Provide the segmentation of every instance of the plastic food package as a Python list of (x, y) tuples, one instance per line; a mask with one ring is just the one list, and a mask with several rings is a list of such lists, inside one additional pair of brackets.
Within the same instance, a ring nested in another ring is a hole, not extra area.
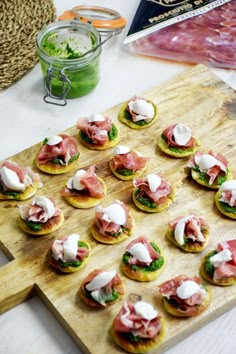
[(200, 63), (219, 67), (236, 69), (236, 0), (185, 0), (141, 0), (126, 38), (124, 42), (125, 48), (134, 53), (178, 61)]

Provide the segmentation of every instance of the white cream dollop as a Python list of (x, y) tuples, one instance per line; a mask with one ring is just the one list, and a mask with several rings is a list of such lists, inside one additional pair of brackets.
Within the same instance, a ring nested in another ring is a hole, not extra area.
[(174, 138), (176, 143), (181, 146), (185, 145), (191, 138), (191, 129), (183, 124), (178, 124), (174, 127), (173, 132)]
[(146, 302), (143, 301), (139, 301), (134, 304), (134, 307), (136, 314), (140, 315), (142, 318), (147, 320), (150, 321), (155, 318), (157, 317), (158, 313), (153, 307), (152, 305)]
[(113, 150), (113, 156), (121, 154), (126, 154), (130, 152), (130, 148), (126, 146), (122, 145), (117, 145)]
[(128, 104), (129, 109), (137, 114), (136, 118), (135, 116), (135, 121), (138, 121), (144, 119), (151, 119), (154, 117), (155, 113), (155, 111), (153, 105), (149, 102), (143, 99), (137, 99), (135, 100), (131, 100)]
[(63, 139), (61, 136), (55, 135), (53, 136), (52, 136), (48, 139), (47, 144), (48, 145), (52, 146), (55, 145), (59, 144)]
[(152, 192), (156, 192), (157, 188), (161, 185), (161, 180), (160, 176), (159, 176), (155, 174), (149, 174), (145, 177), (147, 178), (148, 185), (149, 183), (149, 187), (151, 191)]
[(183, 245), (184, 245), (185, 240), (184, 242), (185, 229), (186, 223), (192, 220), (192, 222), (195, 228), (197, 239), (200, 242), (205, 242), (205, 239), (201, 231), (201, 229), (194, 217), (193, 215), (190, 215), (181, 219), (180, 219), (176, 225), (174, 232), (174, 236), (177, 243), (182, 246)]
[(148, 263), (149, 265), (152, 261), (152, 258), (151, 258), (147, 248), (142, 242), (137, 242), (139, 243), (136, 243), (129, 248), (128, 251), (130, 254), (141, 262)]
[(221, 191), (236, 191), (236, 180), (231, 180), (227, 181), (221, 184), (221, 185), (219, 189)]
[(185, 280), (176, 290), (177, 296), (181, 299), (185, 299), (189, 298), (195, 294), (201, 289), (199, 285), (195, 281), (191, 280)]
[(75, 233), (74, 233), (70, 235), (69, 235), (65, 241), (64, 240), (63, 247), (64, 255), (63, 257), (65, 261), (71, 261), (75, 259), (76, 259), (76, 257), (78, 249), (78, 242), (80, 238), (80, 235)]
[(91, 115), (88, 120), (89, 123), (96, 122), (101, 122), (105, 120), (105, 118), (100, 114), (95, 113)]
[(11, 190), (21, 192), (25, 190), (25, 184), (21, 182), (16, 172), (10, 169), (5, 166), (2, 166), (0, 170), (0, 175), (3, 182), (6, 187)]
[(126, 223), (126, 215), (125, 211), (123, 207), (117, 203), (113, 203), (115, 204), (112, 204), (107, 207), (103, 208), (100, 206), (98, 206), (97, 210), (104, 212), (103, 219), (109, 222), (113, 222), (118, 225), (125, 225)]
[(53, 216), (55, 212), (55, 208), (53, 202), (49, 199), (47, 197), (41, 196), (37, 196), (33, 199), (32, 204), (33, 205), (37, 205), (41, 207), (44, 211), (48, 218), (49, 219)]
[(216, 268), (220, 266), (225, 262), (232, 260), (232, 254), (230, 250), (229, 249), (225, 249), (214, 255), (215, 256), (210, 257), (210, 263)]
[(95, 291), (101, 289), (101, 288), (106, 286), (116, 275), (116, 271), (102, 271), (102, 272), (95, 276), (92, 281), (85, 286), (88, 291)]
[(205, 154), (201, 155), (196, 155), (195, 159), (197, 166), (198, 164), (199, 169), (203, 171), (208, 169), (216, 165), (220, 167), (222, 169), (220, 170), (226, 171), (226, 166), (220, 161), (210, 154)]
[(80, 182), (81, 179), (86, 172), (85, 170), (81, 169), (77, 171), (76, 172), (73, 177), (70, 178), (67, 182), (67, 184), (66, 184), (69, 189), (83, 190), (85, 188)]

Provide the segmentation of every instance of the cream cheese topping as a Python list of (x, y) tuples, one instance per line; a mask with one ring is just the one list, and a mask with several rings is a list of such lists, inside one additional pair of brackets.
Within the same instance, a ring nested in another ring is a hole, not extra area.
[(2, 166), (0, 170), (0, 175), (3, 182), (6, 187), (10, 190), (17, 191), (21, 192), (25, 190), (26, 185), (24, 183), (20, 182), (20, 180), (16, 172), (10, 169), (5, 166)]
[(155, 113), (155, 111), (153, 105), (149, 102), (143, 99), (137, 99), (135, 100), (131, 100), (128, 104), (129, 109), (137, 114), (137, 115), (135, 118), (136, 122), (137, 121), (149, 118), (150, 119), (154, 117)]
[(153, 307), (152, 305), (146, 302), (143, 301), (139, 301), (134, 304), (134, 307), (136, 314), (140, 315), (142, 318), (147, 320), (150, 321), (155, 318), (157, 317), (158, 313)]
[(60, 136), (59, 136), (56, 135), (52, 136), (48, 139), (47, 144), (48, 145), (52, 146), (55, 145), (59, 144), (62, 140), (63, 142), (63, 138)]
[(126, 146), (122, 145), (117, 145), (113, 150), (113, 156), (121, 154), (126, 154), (130, 152), (130, 148)]
[(137, 243), (136, 243), (129, 248), (128, 251), (134, 257), (141, 262), (148, 263), (149, 265), (152, 261), (152, 257), (151, 259), (149, 252), (147, 248), (143, 243), (139, 242)]
[(177, 296), (181, 299), (187, 299), (194, 295), (195, 294), (202, 289), (200, 287), (195, 281), (191, 280), (185, 280), (176, 290)]
[(63, 254), (64, 252), (63, 259), (65, 261), (72, 261), (76, 259), (77, 252), (78, 250), (78, 242), (80, 238), (80, 235), (75, 233), (74, 233), (67, 237), (63, 244)]
[(85, 187), (80, 182), (81, 179), (86, 172), (85, 170), (81, 169), (77, 171), (76, 172), (67, 182), (66, 186), (70, 189), (83, 190)]
[(210, 263), (216, 268), (220, 267), (222, 264), (228, 261), (232, 260), (232, 254), (230, 250), (229, 249), (225, 249), (214, 255), (215, 256), (210, 257)]
[(109, 206), (104, 208), (100, 206), (97, 207), (97, 211), (98, 210), (104, 213), (103, 218), (105, 220), (109, 222), (113, 222), (118, 225), (125, 225), (127, 220), (126, 215), (124, 208), (120, 205), (116, 203), (110, 205)]
[(156, 191), (161, 184), (161, 179), (158, 175), (154, 174), (149, 174), (145, 177), (147, 178), (148, 185), (149, 183), (149, 187), (151, 191), (152, 192), (156, 192)]
[(183, 146), (188, 143), (191, 138), (191, 129), (183, 124), (178, 124), (174, 127), (173, 132), (173, 134), (175, 141), (178, 145)]
[(116, 271), (102, 271), (102, 272), (95, 276), (92, 281), (85, 286), (88, 291), (96, 291), (106, 286), (116, 275)]
[(96, 122), (101, 122), (105, 120), (105, 118), (100, 114), (95, 113), (91, 115), (88, 120), (89, 123)]
[(32, 204), (33, 205), (37, 205), (41, 207), (44, 211), (48, 218), (49, 219), (53, 216), (56, 210), (52, 201), (49, 199), (43, 196), (37, 196), (33, 199)]

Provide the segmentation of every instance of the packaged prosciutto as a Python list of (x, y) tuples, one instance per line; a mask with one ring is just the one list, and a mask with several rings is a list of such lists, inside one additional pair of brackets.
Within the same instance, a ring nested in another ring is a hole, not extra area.
[(236, 69), (236, 0), (141, 0), (140, 4), (135, 15), (132, 23), (124, 42), (126, 48), (133, 53), (173, 60), (198, 63), (226, 68)]

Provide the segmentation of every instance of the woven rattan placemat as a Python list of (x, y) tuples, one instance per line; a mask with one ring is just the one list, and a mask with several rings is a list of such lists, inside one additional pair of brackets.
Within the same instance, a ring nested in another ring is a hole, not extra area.
[(38, 60), (35, 44), (35, 39), (38, 32), (44, 25), (54, 21), (56, 18), (56, 11), (54, 6), (52, 0), (0, 0), (0, 90), (7, 87), (20, 78), (31, 68), (33, 67)]

